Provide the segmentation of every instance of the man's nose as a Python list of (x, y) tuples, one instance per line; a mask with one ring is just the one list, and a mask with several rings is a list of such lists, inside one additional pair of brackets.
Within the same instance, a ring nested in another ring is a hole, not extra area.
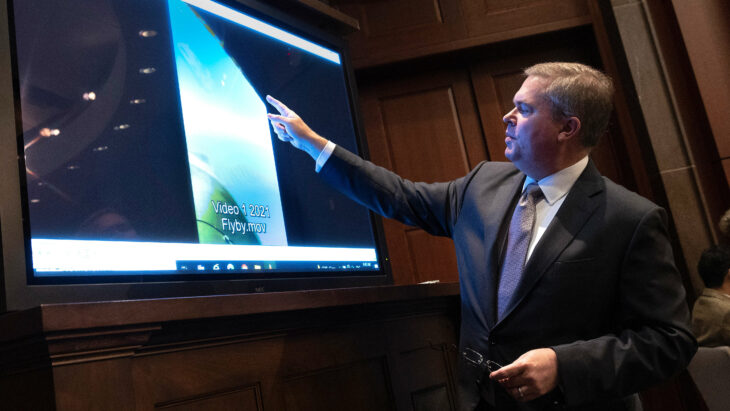
[(516, 109), (517, 108), (513, 108), (513, 109), (503, 116), (503, 122), (506, 124), (510, 125), (510, 124), (514, 125), (514, 122), (513, 115)]

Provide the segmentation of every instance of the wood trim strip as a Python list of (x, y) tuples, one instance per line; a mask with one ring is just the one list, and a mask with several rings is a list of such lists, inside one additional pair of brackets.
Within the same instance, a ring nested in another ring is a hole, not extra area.
[(418, 48), (407, 49), (391, 54), (361, 57), (353, 56), (352, 64), (356, 70), (423, 57), (485, 45), (491, 44), (513, 39), (587, 25), (592, 23), (592, 16), (582, 16), (574, 18), (527, 27), (497, 33), (493, 33), (459, 40), (451, 41), (435, 45), (430, 45)]
[[(44, 305), (40, 307), (41, 314), (42, 330), (46, 332), (155, 323), (182, 320), (188, 320), (312, 309), (317, 308), (350, 306), (354, 305), (415, 300), (437, 297), (457, 296), (459, 292), (459, 283), (443, 283), (439, 284), (390, 286), (337, 289), (229, 295), (143, 300)], [(17, 320), (24, 318), (29, 321), (39, 321), (34, 309), (16, 313)], [(0, 315), (0, 329), (7, 329), (5, 318)]]

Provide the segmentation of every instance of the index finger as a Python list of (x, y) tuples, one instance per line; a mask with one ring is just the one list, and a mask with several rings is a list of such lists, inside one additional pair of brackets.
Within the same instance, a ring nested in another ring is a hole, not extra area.
[(266, 98), (267, 101), (278, 110), (281, 115), (289, 117), (288, 116), (290, 115), (291, 111), (288, 107), (281, 102), (269, 95), (267, 95)]
[(512, 363), (503, 367), (496, 371), (490, 373), (489, 378), (493, 380), (499, 381), (505, 379), (513, 378), (523, 373), (524, 369), (524, 365)]

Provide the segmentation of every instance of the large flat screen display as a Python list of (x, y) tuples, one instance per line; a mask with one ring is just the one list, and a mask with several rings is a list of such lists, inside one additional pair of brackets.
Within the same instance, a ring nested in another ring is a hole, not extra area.
[(267, 94), (284, 101), (325, 136), (350, 150), (362, 152), (343, 43), (237, 2), (220, 3), (207, 0), (17, 0), (9, 3), (9, 40), (12, 59), (24, 237), (27, 266), (26, 279), (29, 285), (359, 276), (381, 277), (386, 275), (377, 226), (371, 214), (327, 187), (317, 178), (311, 158), (276, 139), (265, 114), (276, 111), (264, 101)]

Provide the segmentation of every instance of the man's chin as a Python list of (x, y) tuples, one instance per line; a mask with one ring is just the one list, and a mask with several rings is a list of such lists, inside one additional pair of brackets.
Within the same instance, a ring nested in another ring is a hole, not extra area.
[(506, 148), (504, 152), (505, 157), (511, 162), (514, 162), (514, 151), (509, 149), (510, 148)]

